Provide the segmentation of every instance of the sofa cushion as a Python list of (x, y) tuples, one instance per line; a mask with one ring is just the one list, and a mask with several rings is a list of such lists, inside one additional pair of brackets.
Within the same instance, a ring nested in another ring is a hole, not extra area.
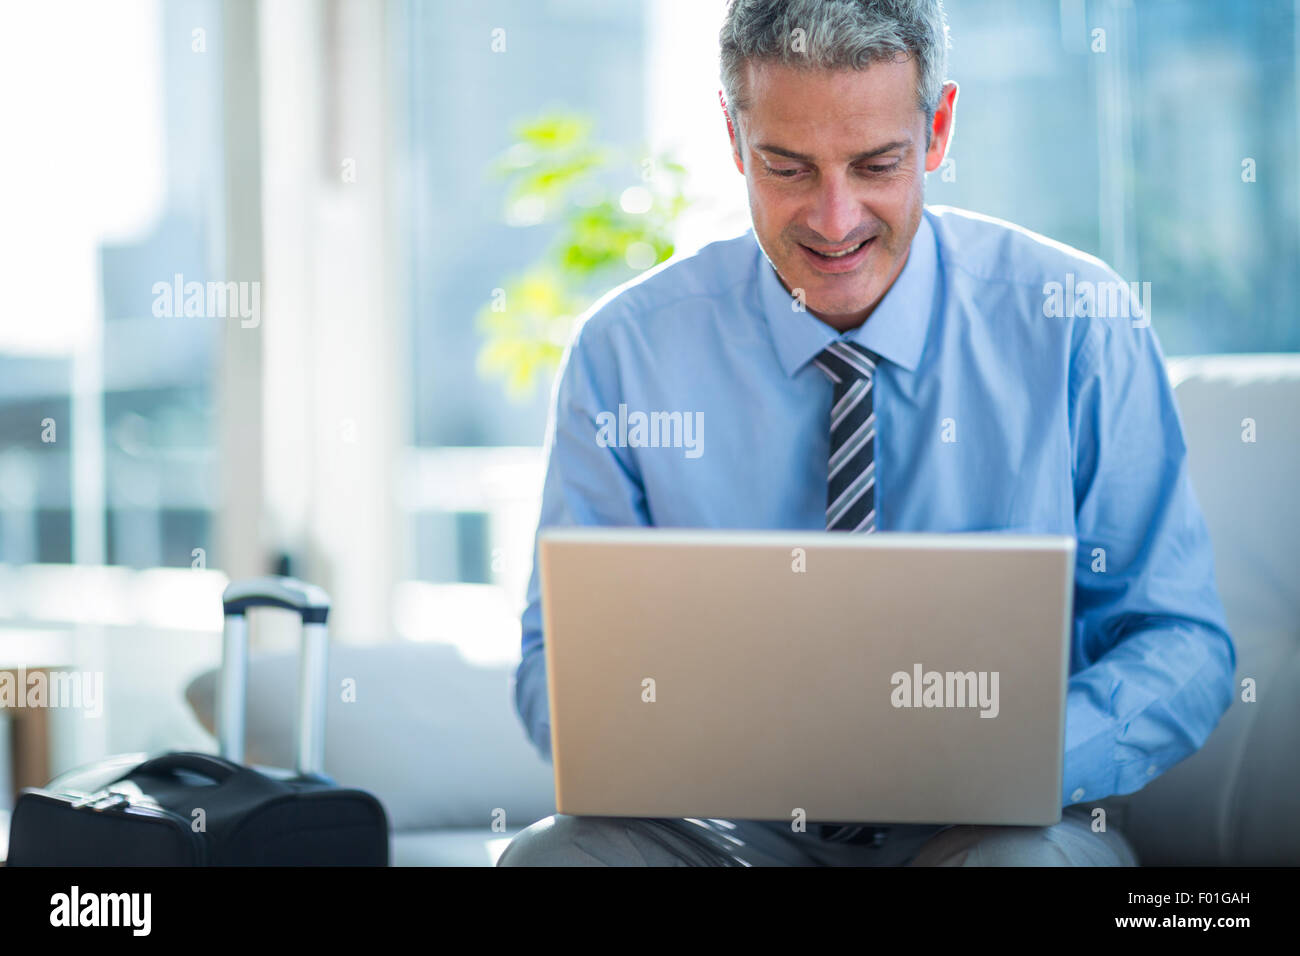
[(1186, 431), (1191, 477), (1208, 525), (1215, 552), (1218, 585), (1233, 631), (1280, 628), (1295, 633), (1300, 619), (1300, 573), (1296, 573), (1300, 549), (1300, 500), (1296, 492), (1300, 461), (1300, 354), (1216, 356), (1170, 361), (1170, 372)]
[(486, 828), (469, 829), (447, 829), (427, 831), (410, 831), (394, 833), (390, 840), (390, 865), (406, 867), (435, 866), (462, 866), (479, 867), (494, 866), (508, 843), (519, 831), (515, 829), (499, 832)]
[[(452, 646), (421, 643), (393, 643), (368, 646), (334, 645), (330, 648), (325, 770), (342, 785), (367, 789), (383, 802), (394, 830), (448, 828), (490, 828), (496, 820), (515, 830), (555, 812), (552, 770), (529, 744), (512, 706), (509, 666), (484, 667), (468, 664)], [(292, 767), (297, 680), (297, 655), (282, 653), (252, 657), (249, 668), (246, 763), (270, 766)], [(201, 723), (211, 731), (216, 671), (208, 671), (192, 681), (185, 694)], [(341, 691), (345, 677), (355, 680), (355, 702), (346, 702)]]

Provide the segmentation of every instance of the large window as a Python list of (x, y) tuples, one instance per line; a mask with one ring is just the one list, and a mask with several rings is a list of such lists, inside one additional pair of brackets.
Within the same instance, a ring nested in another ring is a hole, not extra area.
[[(29, 139), (6, 150), (11, 189), (0, 225), (8, 316), (0, 327), (0, 562), (16, 565), (37, 562), (192, 567), (196, 549), (214, 561), (211, 520), (215, 505), (212, 414), (217, 322), (209, 318), (156, 313), (154, 283), (204, 282), (221, 272), (221, 159), (219, 39), (215, 4), (191, 1), (171, 4), (35, 4), (5, 10), (0, 80), (5, 88), (5, 128), (28, 130)], [(101, 78), (95, 84), (51, 64), (70, 59)], [(67, 31), (67, 16), (81, 17), (79, 30)]]
[[(542, 3), (406, 4), (410, 143), (403, 176), (412, 186), (406, 205), (410, 244), (412, 447), (404, 484), (410, 541), (398, 606), (398, 628), (408, 636), (458, 640), (470, 654), (507, 658), (517, 653), (518, 615), (528, 577), (542, 471), (540, 451), (549, 394), (549, 377), (524, 394), (509, 396), (502, 381), (479, 373), (483, 334), (475, 318), (508, 277), (529, 267), (555, 237), (555, 227), (522, 223), (493, 167), (510, 146), (518, 126), (555, 110), (581, 114), (603, 141), (630, 145), (646, 138), (646, 42), (648, 3), (593, 0), (551, 0)], [(636, 183), (637, 168), (608, 171)]]
[[(0, 713), (0, 810), (13, 786), (43, 784), (51, 773), (110, 752), (202, 744), (202, 733), (185, 712), (178, 688), (211, 651), (214, 643), (196, 638), (219, 622), (220, 552), (215, 533), (220, 507), (215, 419), (221, 317), (187, 312), (182, 302), (160, 300), (158, 288), (221, 279), (224, 269), (221, 14), (216, 0), (101, 3), (56, 1), (5, 5), (0, 17), (0, 126), (7, 130), (0, 171), (7, 185), (0, 225), (0, 268), (6, 304), (0, 324), (0, 669), (69, 669), (104, 678), (98, 708), (42, 711), (39, 719)], [(11, 724), (29, 736), (18, 771), (33, 777), (13, 780), (8, 746)]]
[(1298, 66), (1300, 6), (1290, 0), (1254, 0), (1247, 4), (1202, 0), (1062, 0), (1058, 3), (958, 0), (948, 5), (953, 41), (949, 71), (961, 87), (950, 171), (929, 176), (928, 199), (1005, 218), (1099, 256), (1132, 281), (1151, 282), (1152, 321), (1168, 354), (1296, 350), (1300, 345), (1295, 303), (1300, 296), (1300, 74)]

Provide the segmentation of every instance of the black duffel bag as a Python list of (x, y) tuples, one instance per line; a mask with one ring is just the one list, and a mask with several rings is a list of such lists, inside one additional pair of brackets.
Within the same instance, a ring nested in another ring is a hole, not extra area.
[[(119, 757), (63, 775), (44, 788), (24, 790), (15, 803), (10, 825), (9, 866), (388, 865), (388, 823), (381, 803), (365, 791), (340, 788), (320, 771), (324, 750), (328, 597), (319, 589), (287, 578), (261, 578), (232, 584), (224, 593), (225, 627), (217, 721), (222, 757), (181, 751), (142, 761)], [(297, 771), (243, 767), (244, 699), (247, 676), (247, 609), (262, 606), (284, 607), (300, 613), (303, 623), (297, 742)]]

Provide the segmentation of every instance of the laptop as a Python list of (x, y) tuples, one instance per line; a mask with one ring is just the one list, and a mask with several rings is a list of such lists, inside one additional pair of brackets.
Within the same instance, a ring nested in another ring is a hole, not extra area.
[(1076, 544), (1073, 537), (991, 533), (949, 534), (732, 531), (648, 528), (553, 528), (540, 535), (540, 568), (557, 811), (571, 815), (883, 823), (1050, 825), (1060, 821), (1065, 707)]

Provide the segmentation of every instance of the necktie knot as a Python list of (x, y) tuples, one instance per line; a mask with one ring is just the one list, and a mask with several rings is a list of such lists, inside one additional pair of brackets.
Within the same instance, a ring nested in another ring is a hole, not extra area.
[(854, 382), (863, 379), (871, 379), (880, 360), (879, 356), (864, 347), (852, 342), (836, 341), (820, 352), (813, 361), (830, 380), (837, 386), (837, 390), (846, 388)]

